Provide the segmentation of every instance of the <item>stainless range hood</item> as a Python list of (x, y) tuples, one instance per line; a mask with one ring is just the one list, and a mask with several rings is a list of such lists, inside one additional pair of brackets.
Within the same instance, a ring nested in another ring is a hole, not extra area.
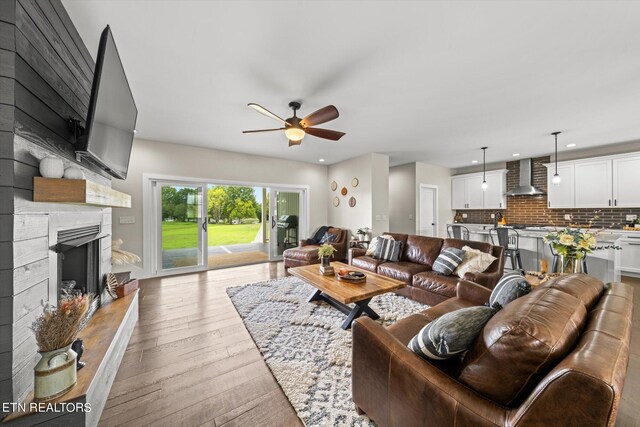
[(519, 162), (520, 170), (520, 175), (519, 186), (514, 189), (504, 193), (508, 196), (533, 195), (542, 195), (546, 193), (536, 188), (532, 184), (532, 159), (524, 159)]

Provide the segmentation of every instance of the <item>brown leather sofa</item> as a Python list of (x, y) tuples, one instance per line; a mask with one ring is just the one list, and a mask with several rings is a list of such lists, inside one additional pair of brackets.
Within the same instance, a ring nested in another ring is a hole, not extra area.
[(494, 288), (504, 271), (504, 264), (503, 247), (483, 242), (454, 239), (445, 239), (422, 236), (393, 233), (383, 233), (392, 236), (395, 240), (404, 241), (403, 251), (399, 262), (387, 262), (365, 255), (365, 249), (349, 248), (348, 263), (354, 266), (406, 282), (407, 286), (396, 293), (429, 305), (434, 305), (446, 300), (455, 296), (457, 283), (460, 279), (457, 275), (443, 276), (432, 271), (432, 265), (443, 248), (451, 247), (460, 248), (467, 246), (491, 254), (497, 258), (484, 273), (466, 273), (463, 279), (480, 284), (490, 289)]
[[(309, 245), (306, 240), (301, 240), (299, 243), (299, 247), (288, 249), (283, 252), (285, 271), (292, 267), (314, 264), (319, 264), (318, 251), (320, 245)], [(348, 242), (348, 234), (347, 230), (336, 228), (330, 228), (326, 231), (331, 234), (337, 234), (338, 236), (337, 241), (328, 243), (336, 249), (333, 259), (340, 261), (346, 259)]]
[(561, 276), (537, 287), (529, 294), (510, 303), (492, 317), (465, 356), (445, 361), (426, 361), (407, 348), (408, 342), (422, 327), (443, 314), (457, 309), (482, 304), (488, 300), (490, 290), (462, 280), (457, 284), (457, 296), (422, 312), (405, 318), (386, 328), (366, 317), (357, 319), (353, 325), (352, 398), (360, 413), (364, 412), (380, 426), (475, 426), (545, 427), (550, 426), (614, 426), (628, 364), (633, 304), (633, 288), (621, 282), (605, 285), (597, 279), (583, 274)]

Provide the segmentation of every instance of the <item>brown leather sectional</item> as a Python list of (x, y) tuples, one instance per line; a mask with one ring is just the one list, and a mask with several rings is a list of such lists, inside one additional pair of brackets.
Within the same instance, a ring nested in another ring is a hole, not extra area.
[[(292, 267), (315, 264), (319, 264), (318, 251), (320, 245), (308, 245), (305, 239), (299, 242), (299, 247), (287, 249), (283, 253), (285, 271)], [(348, 236), (347, 230), (338, 228), (330, 228), (326, 231), (332, 234), (337, 234), (338, 236), (337, 241), (328, 243), (336, 249), (333, 260), (340, 261), (345, 259), (347, 254)]]
[(445, 239), (422, 236), (393, 233), (384, 233), (404, 243), (403, 251), (399, 262), (387, 262), (365, 255), (365, 249), (353, 248), (349, 249), (348, 262), (354, 266), (406, 282), (408, 287), (400, 289), (397, 293), (428, 305), (434, 305), (456, 296), (456, 287), (460, 278), (454, 275), (450, 276), (442, 276), (432, 271), (432, 265), (443, 248), (451, 247), (460, 248), (467, 246), (493, 255), (496, 259), (484, 273), (466, 273), (464, 279), (480, 284), (490, 289), (494, 287), (503, 274), (504, 268), (503, 248), (483, 242), (454, 239)]
[(370, 417), (380, 426), (475, 426), (536, 426), (614, 426), (628, 364), (634, 289), (623, 283), (604, 284), (598, 279), (582, 274), (559, 277), (535, 288), (531, 293), (512, 302), (492, 317), (466, 355), (445, 361), (426, 361), (407, 348), (408, 341), (433, 319), (456, 309), (484, 304), (491, 293), (488, 289), (467, 281), (457, 283), (456, 297), (399, 321), (387, 328), (366, 317), (357, 319), (353, 326), (352, 392), (356, 408)]

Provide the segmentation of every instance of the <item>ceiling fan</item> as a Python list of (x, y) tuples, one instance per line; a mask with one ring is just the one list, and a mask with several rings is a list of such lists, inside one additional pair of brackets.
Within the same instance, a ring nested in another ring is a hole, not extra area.
[(339, 140), (345, 133), (332, 130), (312, 127), (332, 120), (339, 118), (339, 113), (335, 106), (331, 105), (322, 108), (312, 113), (301, 119), (297, 117), (296, 112), (302, 105), (298, 102), (293, 101), (289, 103), (289, 107), (293, 109), (293, 116), (285, 120), (261, 106), (255, 103), (250, 103), (247, 105), (260, 113), (282, 123), (285, 126), (281, 128), (243, 131), (243, 133), (256, 133), (278, 131), (283, 130), (289, 141), (289, 146), (300, 145), (302, 140), (306, 134), (335, 141)]

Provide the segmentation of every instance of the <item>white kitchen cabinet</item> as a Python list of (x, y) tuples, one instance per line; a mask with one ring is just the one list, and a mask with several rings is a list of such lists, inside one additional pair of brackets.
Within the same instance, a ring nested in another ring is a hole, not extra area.
[(596, 208), (613, 206), (612, 187), (612, 160), (608, 159), (594, 159), (587, 161), (579, 161), (574, 164), (575, 196), (575, 208)]
[(557, 171), (561, 178), (560, 184), (556, 185), (551, 182), (556, 170), (554, 164), (547, 165), (547, 186), (548, 208), (571, 208), (575, 206), (574, 191), (574, 165), (572, 164), (558, 164)]
[(620, 270), (624, 272), (636, 273), (640, 274), (640, 236), (631, 236), (620, 239), (620, 244), (621, 248), (620, 255)]
[(619, 207), (640, 207), (640, 155), (631, 157), (613, 159), (612, 163), (613, 175), (613, 192), (614, 206)]
[(483, 194), (482, 185), (483, 179), (482, 174), (478, 176), (469, 176), (466, 180), (467, 207), (469, 209), (483, 209)]
[(488, 186), (484, 193), (484, 209), (506, 209), (506, 198), (505, 194), (506, 188), (506, 172), (486, 172), (486, 179)]
[(506, 209), (506, 201), (504, 196), (506, 185), (506, 170), (499, 170), (486, 172), (486, 179), (488, 186), (486, 191), (482, 191), (483, 173), (477, 173), (455, 176), (451, 177), (452, 185), (452, 209), (456, 210), (475, 209)]
[(467, 202), (466, 195), (466, 179), (463, 175), (459, 177), (455, 176), (451, 178), (452, 186), (452, 209), (457, 210), (461, 210), (466, 209)]

